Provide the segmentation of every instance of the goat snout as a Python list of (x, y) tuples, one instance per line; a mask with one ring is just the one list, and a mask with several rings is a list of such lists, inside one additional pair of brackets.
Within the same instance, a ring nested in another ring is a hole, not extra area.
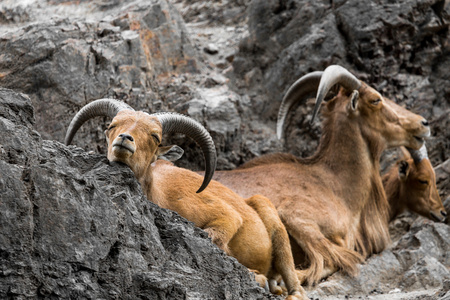
[(114, 140), (112, 144), (112, 150), (114, 154), (118, 157), (127, 156), (131, 155), (136, 151), (136, 147), (133, 136), (129, 134), (125, 133), (120, 133)]
[(422, 119), (421, 124), (424, 128), (425, 132), (423, 135), (423, 137), (429, 137), (431, 133), (431, 132), (430, 128), (429, 123), (426, 119)]
[(134, 141), (134, 139), (131, 135), (124, 133), (120, 134), (119, 133), (118, 137), (124, 139), (124, 140), (128, 140), (132, 142)]
[[(431, 211), (430, 213), (433, 218), (437, 221), (439, 222), (443, 222), (445, 221), (447, 216), (447, 212), (444, 210), (440, 210), (438, 214), (436, 211), (436, 213)], [(440, 212), (440, 216), (439, 214)]]
[[(427, 120), (422, 118), (419, 121), (415, 127), (413, 135), (415, 140), (414, 143), (415, 144), (420, 147), (424, 143), (424, 139), (428, 138), (431, 134), (429, 123)], [(416, 148), (412, 145), (411, 144), (410, 148), (414, 149)]]

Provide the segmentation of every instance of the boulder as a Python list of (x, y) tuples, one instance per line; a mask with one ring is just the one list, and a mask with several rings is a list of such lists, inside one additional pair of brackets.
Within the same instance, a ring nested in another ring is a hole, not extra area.
[[(320, 117), (310, 126), (313, 99), (307, 100), (289, 115), (284, 139), (278, 141), (275, 135), (276, 116), (283, 94), (296, 79), (309, 72), (323, 69), (330, 64), (340, 64), (396, 102), (428, 118), (433, 134), (427, 142), (430, 158), (436, 169), (438, 188), (448, 210), (450, 206), (449, 187), (450, 129), (449, 48), (450, 2), (442, 0), (419, 1), (385, 0), (368, 2), (353, 0), (325, 1), (295, 0), (286, 1), (246, 0), (214, 1), (199, 0), (103, 1), (26, 1), (2, 0), (0, 6), (0, 86), (15, 90), (0, 89), (0, 198), (0, 220), (1, 298), (116, 298), (263, 299), (270, 297), (254, 285), (246, 270), (211, 244), (204, 233), (173, 213), (159, 209), (145, 199), (131, 172), (124, 166), (108, 163), (104, 156), (106, 145), (103, 132), (109, 120), (91, 120), (79, 130), (73, 143), (81, 148), (60, 145), (71, 118), (82, 106), (98, 98), (111, 97), (123, 100), (136, 109), (150, 112), (174, 111), (192, 116), (209, 130), (216, 144), (219, 169), (231, 169), (261, 154), (283, 151), (306, 157), (315, 151), (321, 134)], [(391, 223), (393, 244), (383, 252), (373, 256), (360, 266), (360, 274), (353, 279), (338, 273), (307, 291), (312, 299), (342, 299), (356, 297), (375, 299), (446, 299), (450, 285), (448, 270), (449, 228), (406, 212)], [(177, 165), (196, 170), (203, 170), (203, 160), (196, 144), (182, 136), (163, 137), (167, 144), (179, 144), (186, 153)], [(391, 149), (382, 160), (383, 171), (396, 159)], [(216, 46), (217, 54), (203, 53), (208, 44)]]
[(274, 299), (260, 288), (248, 270), (213, 244), (206, 233), (174, 212), (160, 208), (147, 200), (132, 172), (127, 166), (109, 162), (104, 155), (90, 154), (75, 146), (66, 147), (58, 141), (43, 140), (33, 128), (35, 118), (31, 100), (26, 95), (0, 88), (0, 127), (2, 131), (0, 138), (1, 151), (0, 162), (0, 299), (74, 298), (86, 299)]

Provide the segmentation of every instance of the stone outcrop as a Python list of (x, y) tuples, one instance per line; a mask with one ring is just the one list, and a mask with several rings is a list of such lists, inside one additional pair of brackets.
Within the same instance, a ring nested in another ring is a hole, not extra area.
[(272, 299), (255, 282), (246, 268), (212, 244), (207, 234), (175, 213), (158, 207), (146, 199), (131, 170), (124, 165), (110, 164), (104, 155), (89, 154), (80, 148), (73, 146), (67, 147), (56, 141), (43, 140), (34, 129), (34, 113), (30, 99), (26, 96), (6, 89), (0, 89), (0, 193), (0, 299), (170, 299)]
[[(3, 54), (0, 63), (0, 84), (4, 87), (22, 91), (30, 96), (36, 109), (36, 126), (45, 138), (62, 141), (71, 116), (82, 106), (95, 99), (111, 97), (125, 100), (137, 109), (152, 111), (167, 109), (167, 105), (163, 105), (154, 82), (158, 76), (167, 77), (174, 73), (197, 72), (197, 63), (181, 18), (166, 1), (151, 1), (146, 4), (122, 5), (120, 10), (113, 9), (94, 21), (71, 18), (44, 20), (36, 24), (30, 24), (4, 34), (0, 42), (0, 50)], [(81, 131), (76, 143), (84, 147), (89, 145), (91, 150), (104, 147), (103, 130), (92, 124), (86, 131)]]
[[(306, 157), (314, 152), (321, 134), (319, 118), (310, 126), (311, 100), (300, 106), (289, 117), (285, 138), (279, 142), (275, 135), (276, 114), (283, 94), (296, 79), (308, 72), (323, 69), (330, 64), (342, 65), (390, 98), (427, 118), (432, 126), (432, 135), (427, 143), (431, 160), (436, 169), (438, 187), (448, 211), (450, 207), (450, 117), (449, 89), (450, 47), (450, 2), (442, 0), (416, 1), (366, 1), (350, 0), (328, 1), (295, 0), (281, 1), (252, 0), (209, 1), (203, 0), (24, 1), (4, 0), (0, 3), (0, 236), (0, 298), (74, 298), (131, 299), (271, 299), (257, 287), (246, 270), (211, 244), (204, 233), (174, 213), (160, 209), (145, 199), (138, 184), (127, 167), (109, 163), (104, 156), (106, 119), (90, 120), (77, 134), (71, 147), (61, 145), (69, 121), (79, 108), (95, 99), (111, 97), (124, 100), (136, 109), (150, 112), (174, 111), (194, 117), (209, 130), (216, 144), (219, 169), (231, 169), (260, 154), (284, 151)], [(450, 285), (448, 251), (450, 242), (448, 225), (435, 223), (410, 214), (403, 214), (390, 224), (394, 243), (387, 250), (370, 258), (360, 266), (360, 275), (352, 279), (338, 273), (307, 291), (313, 299), (343, 299), (347, 297), (409, 299), (446, 299)], [(164, 137), (166, 144), (179, 144), (186, 153), (177, 164), (196, 170), (204, 168), (198, 146), (181, 136)], [(383, 169), (393, 160), (393, 153), (387, 152)]]
[[(238, 86), (245, 82), (249, 84), (242, 89), (248, 90), (252, 101), (260, 103), (258, 113), (269, 119), (275, 119), (281, 96), (296, 79), (309, 72), (323, 69), (330, 64), (339, 64), (344, 66), (388, 97), (422, 115), (430, 121), (433, 129), (432, 138), (429, 142), (431, 155), (436, 165), (450, 158), (449, 144), (450, 132), (446, 115), (450, 108), (448, 100), (450, 91), (445, 83), (449, 80), (447, 71), (450, 67), (449, 50), (450, 4), (441, 0), (425, 1), (380, 1), (362, 2), (357, 0), (337, 1), (273, 1), (253, 0), (248, 9), (248, 37), (241, 41), (240, 48), (233, 63)], [(320, 130), (319, 121), (311, 128), (308, 124), (312, 105), (301, 105), (292, 117), (286, 133), (286, 150), (298, 155), (309, 155), (314, 151)], [(250, 81), (245, 81), (246, 76), (254, 78)]]

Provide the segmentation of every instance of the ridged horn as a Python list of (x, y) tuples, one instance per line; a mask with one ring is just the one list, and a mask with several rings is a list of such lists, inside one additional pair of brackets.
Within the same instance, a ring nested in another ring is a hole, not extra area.
[(215, 146), (213, 141), (209, 133), (200, 123), (189, 117), (176, 113), (167, 112), (165, 113), (155, 113), (151, 115), (158, 118), (162, 126), (163, 134), (176, 133), (181, 133), (186, 135), (192, 139), (201, 147), (205, 161), (205, 173), (203, 183), (196, 193), (199, 193), (204, 190), (212, 179), (216, 166), (217, 160)]
[(323, 73), (317, 92), (316, 101), (312, 117), (310, 123), (314, 121), (321, 104), (323, 100), (329, 91), (335, 84), (339, 84), (345, 88), (350, 91), (358, 90), (361, 86), (361, 82), (352, 74), (344, 68), (338, 65), (332, 65), (327, 67)]
[(428, 159), (428, 155), (425, 142), (419, 150), (415, 150), (408, 148), (407, 149), (411, 155), (411, 156), (416, 164), (420, 162), (424, 159)]
[(400, 150), (402, 155), (402, 159), (408, 159), (412, 158), (411, 153), (406, 147), (402, 146), (400, 146)]
[(316, 71), (307, 74), (303, 76), (294, 83), (288, 90), (283, 98), (279, 109), (277, 123), (277, 135), (278, 139), (281, 139), (283, 134), (284, 124), (288, 113), (293, 106), (295, 104), (304, 99), (309, 94), (316, 92), (320, 82), (323, 72), (321, 71)]
[(82, 125), (84, 123), (90, 119), (99, 116), (103, 116), (110, 117), (111, 119), (115, 117), (119, 111), (124, 110), (135, 110), (127, 104), (121, 101), (113, 99), (108, 99), (106, 98), (93, 101), (86, 105), (75, 115), (70, 124), (66, 133), (65, 140), (65, 144), (69, 145), (77, 131)]

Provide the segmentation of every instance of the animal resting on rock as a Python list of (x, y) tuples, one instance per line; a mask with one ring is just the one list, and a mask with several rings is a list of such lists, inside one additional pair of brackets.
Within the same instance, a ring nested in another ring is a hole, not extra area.
[(297, 272), (301, 282), (312, 284), (338, 270), (342, 270), (349, 274), (357, 274), (357, 264), (370, 254), (382, 251), (390, 241), (388, 222), (389, 206), (381, 180), (379, 160), (382, 153), (386, 148), (405, 146), (414, 149), (419, 149), (430, 132), (428, 123), (424, 118), (401, 107), (383, 96), (340, 66), (330, 66), (323, 72), (313, 72), (302, 77), (289, 88), (280, 106), (277, 128), (278, 137), (281, 137), (287, 114), (292, 107), (311, 93), (317, 91), (316, 103), (313, 118), (333, 85), (340, 84), (339, 92), (324, 106), (323, 119), (323, 133), (316, 153), (312, 157), (290, 159), (284, 154), (275, 154), (259, 157), (234, 170), (216, 172), (214, 179), (222, 183), (244, 197), (255, 194), (261, 194), (269, 198), (275, 206), (291, 238), (291, 244), (296, 264), (302, 269)]
[(383, 183), (390, 208), (389, 221), (393, 220), (397, 215), (408, 209), (413, 212), (417, 213), (431, 220), (439, 222), (444, 222), (447, 214), (438, 192), (436, 185), (436, 178), (434, 170), (429, 159), (425, 145), (419, 150), (412, 150), (401, 147), (402, 157), (396, 162), (395, 167), (390, 168), (387, 173), (383, 176)]
[[(171, 113), (160, 113), (152, 114), (136, 111), (124, 103), (113, 99), (100, 99), (88, 104), (81, 109), (73, 119), (66, 135), (65, 144), (70, 144), (75, 133), (84, 122), (96, 116), (106, 116), (112, 118), (109, 128), (105, 132), (108, 143), (108, 159), (126, 164), (131, 168), (142, 187), (148, 199), (161, 207), (173, 210), (207, 232), (214, 243), (229, 255), (233, 256), (241, 263), (255, 273), (257, 281), (263, 286), (267, 284), (267, 277), (272, 292), (281, 294), (281, 289), (274, 283), (280, 274), (286, 285), (289, 295), (286, 299), (308, 299), (297, 278), (287, 232), (278, 216), (275, 208), (267, 198), (258, 195), (244, 199), (218, 182), (210, 181), (215, 169), (216, 155), (214, 144), (208, 132), (197, 122), (183, 115)], [(203, 182), (201, 176), (189, 170), (176, 167), (170, 162), (157, 158), (174, 155), (175, 160), (182, 155), (182, 149), (177, 146), (159, 147), (163, 134), (177, 132), (185, 134), (198, 143), (202, 149), (206, 164), (206, 170)], [(202, 183), (196, 194), (195, 188)]]

